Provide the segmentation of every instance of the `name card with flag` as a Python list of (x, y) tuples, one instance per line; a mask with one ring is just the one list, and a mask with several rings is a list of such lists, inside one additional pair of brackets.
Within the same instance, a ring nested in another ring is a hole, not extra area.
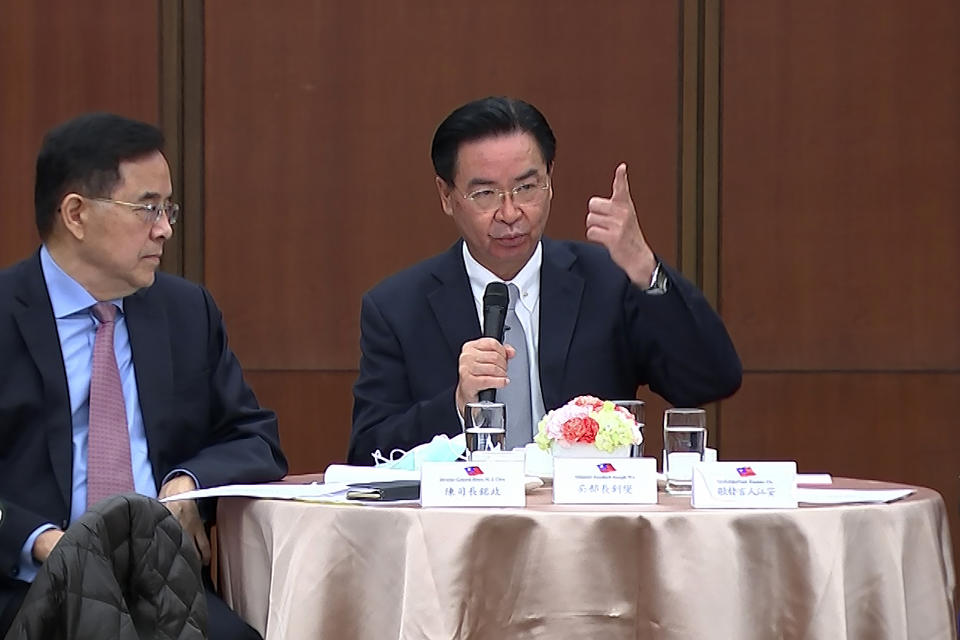
[(525, 495), (523, 461), (517, 458), (502, 460), (486, 460), (467, 462), (424, 462), (421, 467), (420, 499), (422, 507), (475, 507), (479, 506), (496, 507), (525, 507)]
[(574, 458), (554, 457), (553, 500), (555, 504), (654, 504), (658, 502), (657, 493), (656, 458)]
[(795, 461), (725, 462), (699, 462), (693, 464), (693, 481), (691, 503), (694, 508), (794, 508), (798, 507), (796, 482), (797, 474)]

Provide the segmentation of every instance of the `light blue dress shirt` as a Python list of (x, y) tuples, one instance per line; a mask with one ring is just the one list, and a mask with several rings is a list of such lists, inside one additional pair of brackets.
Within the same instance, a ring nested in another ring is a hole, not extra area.
[[(71, 523), (87, 510), (87, 452), (89, 425), (89, 395), (95, 334), (99, 323), (93, 315), (92, 307), (97, 301), (84, 288), (57, 265), (44, 245), (40, 252), (41, 265), (56, 321), (68, 386), (72, 427), (72, 497), (70, 519)], [(137, 493), (156, 498), (157, 490), (153, 475), (140, 405), (129, 337), (123, 313), (123, 299), (111, 300), (120, 310), (115, 320), (114, 347), (122, 385), (131, 447), (131, 458), (134, 486)], [(30, 582), (35, 578), (39, 566), (32, 558), (33, 543), (41, 533), (57, 526), (50, 524), (39, 527), (29, 536), (22, 551), (19, 579)]]

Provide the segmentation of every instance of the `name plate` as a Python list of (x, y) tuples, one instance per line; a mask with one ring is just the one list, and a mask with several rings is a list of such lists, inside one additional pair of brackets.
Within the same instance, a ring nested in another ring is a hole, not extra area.
[(554, 457), (553, 502), (557, 504), (654, 504), (658, 502), (657, 495), (656, 458), (574, 458)]
[(794, 508), (798, 506), (796, 482), (797, 475), (796, 462), (698, 462), (693, 465), (693, 477), (691, 503), (694, 508)]
[(519, 459), (499, 461), (447, 462), (424, 462), (421, 467), (421, 478), (420, 498), (422, 507), (525, 507), (525, 495), (523, 462)]

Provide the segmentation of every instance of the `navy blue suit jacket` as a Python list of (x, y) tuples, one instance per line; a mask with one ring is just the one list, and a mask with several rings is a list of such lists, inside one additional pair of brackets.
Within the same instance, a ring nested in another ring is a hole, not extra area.
[[(542, 396), (546, 410), (556, 408), (577, 395), (592, 394), (605, 399), (632, 398), (644, 383), (675, 406), (695, 406), (728, 396), (740, 386), (742, 365), (719, 317), (694, 285), (665, 265), (671, 286), (665, 295), (650, 295), (634, 285), (601, 245), (543, 239), (543, 261), (541, 271), (539, 363)], [(352, 464), (373, 464), (370, 453), (379, 448), (385, 455), (393, 448), (408, 449), (441, 433), (452, 436), (462, 432), (454, 398), (458, 377), (458, 359), (463, 343), (481, 337), (481, 329), (462, 256), (461, 240), (448, 250), (387, 278), (363, 297), (361, 315), (361, 363), (354, 389), (353, 424), (347, 459)]]
[[(195, 475), (202, 487), (277, 480), (285, 474), (288, 466), (280, 448), (275, 413), (261, 408), (243, 378), (239, 363), (228, 346), (220, 312), (206, 289), (169, 274), (157, 273), (155, 284), (123, 299), (149, 454), (157, 487), (171, 470), (184, 467)], [(0, 611), (4, 604), (5, 590), (16, 580), (20, 551), (30, 533), (45, 522), (67, 527), (72, 493), (72, 426), (67, 382), (55, 320), (37, 253), (28, 259), (0, 272), (0, 511)]]

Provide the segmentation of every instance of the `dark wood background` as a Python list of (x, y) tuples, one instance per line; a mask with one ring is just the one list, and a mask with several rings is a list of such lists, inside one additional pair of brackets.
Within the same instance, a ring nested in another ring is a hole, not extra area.
[[(428, 151), (433, 129), (451, 109), (469, 99), (497, 93), (523, 97), (543, 109), (559, 138), (550, 236), (581, 239), (588, 196), (609, 194), (615, 163), (626, 160), (642, 224), (655, 250), (701, 284), (726, 321), (746, 367), (743, 390), (712, 411), (711, 437), (725, 459), (797, 459), (801, 470), (907, 482), (936, 488), (946, 499), (957, 549), (960, 364), (960, 6), (952, 0), (724, 1), (607, 0), (600, 2), (380, 2), (213, 0), (0, 0), (0, 266), (27, 256), (37, 245), (32, 212), (33, 162), (43, 131), (82, 110), (110, 110), (164, 125), (170, 140), (168, 154), (186, 211), (164, 267), (205, 283), (224, 310), (232, 343), (260, 399), (280, 414), (281, 435), (294, 472), (316, 471), (345, 456), (357, 363), (359, 297), (382, 277), (451, 245), (456, 231), (438, 206)], [(664, 404), (641, 389), (653, 425)]]
[[(362, 293), (394, 271), (447, 248), (458, 235), (440, 208), (428, 152), (434, 128), (451, 109), (472, 98), (493, 94), (521, 95), (546, 112), (559, 139), (550, 234), (582, 238), (588, 197), (610, 193), (615, 165), (625, 159), (653, 243), (673, 260), (677, 220), (677, 85), (678, 7), (671, 3), (617, 2), (614, 11), (568, 3), (545, 13), (541, 5), (506, 1), (484, 3), (493, 21), (478, 20), (476, 5), (440, 1), (395, 3), (283, 2), (264, 13), (261, 2), (207, 2), (205, 18), (205, 280), (228, 317), (231, 339), (262, 399), (280, 411), (292, 464), (299, 471), (315, 470), (345, 454), (350, 421), (351, 391), (359, 356), (359, 310)], [(463, 47), (463, 41), (483, 26), (484, 46)]]
[(827, 2), (726, 0), (723, 4), (721, 257), (720, 278), (723, 314), (746, 367), (743, 389), (724, 406), (724, 457), (797, 458), (802, 469), (859, 477), (893, 480), (934, 487), (945, 496), (957, 547), (957, 523), (960, 414), (953, 408), (960, 393), (960, 96), (960, 2)]

